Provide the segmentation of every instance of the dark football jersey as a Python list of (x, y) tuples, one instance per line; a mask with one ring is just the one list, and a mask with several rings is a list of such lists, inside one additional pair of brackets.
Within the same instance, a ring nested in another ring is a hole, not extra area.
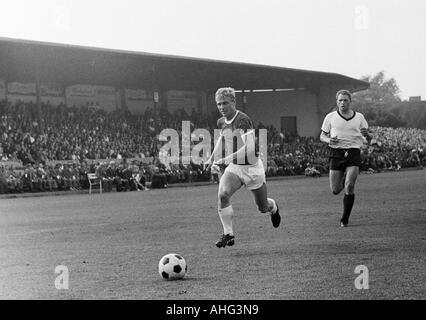
[[(254, 127), (252, 122), (250, 118), (244, 113), (238, 110), (233, 119), (227, 122), (225, 117), (221, 117), (217, 122), (218, 129), (221, 129), (221, 133), (224, 138), (222, 146), (223, 150), (222, 151), (227, 156), (235, 152), (244, 145), (244, 143), (241, 136), (252, 130), (254, 131)], [(244, 159), (240, 159), (234, 158), (233, 161), (234, 164), (245, 165), (255, 164), (254, 163), (250, 163), (247, 154), (247, 149), (246, 151)]]

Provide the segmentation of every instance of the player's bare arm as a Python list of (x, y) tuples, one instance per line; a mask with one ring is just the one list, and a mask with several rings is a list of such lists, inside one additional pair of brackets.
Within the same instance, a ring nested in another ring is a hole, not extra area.
[(204, 168), (206, 169), (204, 170), (211, 170), (212, 165), (214, 164), (212, 160), (213, 160), (215, 155), (217, 151), (220, 147), (222, 142), (223, 136), (221, 135), (218, 140), (217, 140), (213, 150), (209, 158), (204, 162), (204, 166), (208, 166)]
[(253, 130), (249, 130), (249, 131), (241, 136), (244, 145), (235, 152), (229, 155), (224, 158), (214, 162), (218, 165), (223, 164), (228, 164), (230, 163), (235, 159), (245, 158), (246, 154), (249, 159), (253, 159), (254, 156), (255, 158), (255, 149), (254, 132)]

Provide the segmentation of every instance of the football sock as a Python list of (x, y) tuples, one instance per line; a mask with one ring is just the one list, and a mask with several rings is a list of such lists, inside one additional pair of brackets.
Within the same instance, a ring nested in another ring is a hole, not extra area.
[(232, 205), (229, 206), (218, 210), (218, 213), (223, 226), (224, 233), (225, 235), (228, 234), (233, 235), (232, 221), (233, 211)]
[(268, 200), (268, 205), (269, 211), (271, 214), (275, 214), (277, 210), (277, 208), (275, 200), (271, 198), (266, 199)]
[(354, 202), (355, 196), (354, 194), (349, 195), (345, 194), (343, 200), (343, 213), (341, 221), (345, 223), (347, 223), (349, 219)]

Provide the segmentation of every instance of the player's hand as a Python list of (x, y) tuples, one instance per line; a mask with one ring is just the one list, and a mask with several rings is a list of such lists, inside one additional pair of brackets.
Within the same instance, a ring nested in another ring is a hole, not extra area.
[(211, 169), (212, 163), (211, 159), (206, 160), (203, 164), (203, 170), (205, 171), (209, 171)]
[(213, 163), (211, 166), (210, 171), (213, 174), (219, 174), (221, 170), (219, 166)]
[(334, 145), (338, 143), (339, 142), (339, 138), (338, 140), (337, 136), (332, 137), (330, 139), (330, 143), (328, 144), (333, 145)]
[(209, 170), (214, 170), (212, 169), (216, 170), (214, 171), (219, 170), (221, 164), (225, 163), (225, 159), (220, 159), (218, 160), (217, 160), (213, 162), (211, 162), (207, 168), (207, 172)]
[(360, 130), (362, 135), (365, 137), (366, 137), (370, 134), (369, 133), (367, 128), (361, 128)]
[(203, 165), (205, 167), (205, 171), (208, 171), (212, 169), (212, 166), (217, 165), (218, 165), (220, 160), (216, 161), (213, 162), (212, 159), (208, 159)]
[(368, 143), (370, 143), (370, 142), (372, 138), (372, 137), (369, 133), (368, 129), (366, 128), (361, 128), (360, 130), (362, 135), (367, 139)]
[(214, 161), (214, 165), (221, 166), (219, 165), (225, 164), (225, 158), (224, 158)]

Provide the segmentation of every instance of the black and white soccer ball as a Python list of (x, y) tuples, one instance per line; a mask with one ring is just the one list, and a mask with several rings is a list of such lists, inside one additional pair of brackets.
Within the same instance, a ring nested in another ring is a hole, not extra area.
[(175, 253), (171, 253), (162, 257), (159, 262), (159, 268), (158, 266), (159, 273), (163, 279), (168, 280), (173, 280), (182, 279), (185, 275), (187, 271), (187, 265), (185, 259), (180, 255)]

